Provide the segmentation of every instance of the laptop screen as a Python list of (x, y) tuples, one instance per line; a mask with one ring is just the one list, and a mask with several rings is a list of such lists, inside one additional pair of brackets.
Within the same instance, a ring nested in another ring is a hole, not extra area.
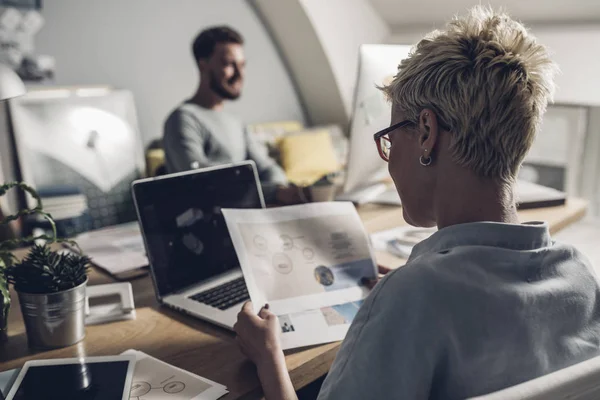
[(264, 203), (259, 183), (253, 163), (244, 163), (217, 169), (202, 170), (134, 183), (133, 189), (137, 207), (157, 290), (160, 296), (168, 295), (222, 273), (240, 267), (221, 209), (225, 208), (262, 208)]

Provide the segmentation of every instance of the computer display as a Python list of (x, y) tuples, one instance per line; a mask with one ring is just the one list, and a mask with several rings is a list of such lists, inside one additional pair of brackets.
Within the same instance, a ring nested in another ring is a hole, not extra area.
[(344, 192), (349, 193), (369, 186), (378, 183), (387, 176), (387, 165), (379, 156), (372, 136), (378, 131), (390, 125), (391, 115), (391, 105), (381, 91), (376, 87), (389, 83), (397, 72), (398, 64), (409, 55), (411, 46), (405, 45), (369, 45), (361, 45), (359, 67), (355, 92), (354, 107), (351, 124), (348, 166)]

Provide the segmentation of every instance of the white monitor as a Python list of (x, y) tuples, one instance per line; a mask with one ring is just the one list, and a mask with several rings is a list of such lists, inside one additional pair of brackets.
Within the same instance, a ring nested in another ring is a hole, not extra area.
[[(103, 87), (77, 87), (73, 88), (44, 88), (29, 91), (28, 95), (10, 100), (10, 115), (15, 137), (20, 170), (24, 180), (44, 195), (60, 202), (55, 208), (64, 207), (67, 195), (80, 201), (76, 208), (60, 209), (61, 213), (73, 216), (81, 215), (80, 207), (90, 215), (85, 223), (77, 224), (77, 228), (68, 234), (76, 234), (83, 230), (100, 228), (133, 221), (136, 217), (130, 189), (131, 182), (140, 178), (144, 168), (144, 153), (137, 118), (133, 94), (127, 90), (115, 90)], [(28, 207), (35, 206), (35, 200), (28, 195)], [(46, 209), (54, 215), (59, 211)], [(46, 207), (50, 206), (48, 198), (44, 203)]]
[[(350, 140), (346, 178), (343, 193), (336, 199), (360, 203), (375, 203), (400, 205), (400, 199), (395, 187), (389, 183), (384, 182), (388, 176), (387, 165), (379, 156), (373, 137), (376, 132), (389, 126), (391, 121), (391, 105), (381, 91), (376, 87), (390, 82), (397, 72), (398, 66), (403, 59), (407, 58), (412, 46), (404, 45), (367, 44), (360, 47), (359, 64), (355, 93), (353, 114), (351, 120)], [(519, 181), (515, 188), (519, 209), (549, 206), (564, 204), (566, 197), (565, 193), (528, 182)]]
[(373, 139), (373, 134), (389, 125), (391, 117), (391, 105), (377, 86), (389, 83), (397, 71), (398, 66), (403, 59), (407, 58), (412, 46), (402, 45), (369, 44), (360, 46), (359, 66), (355, 91), (354, 108), (351, 120), (350, 140), (347, 173), (344, 188), (344, 198), (352, 201), (363, 202), (368, 191), (379, 194), (387, 188), (380, 183), (387, 177), (387, 165), (380, 157), (376, 149)]

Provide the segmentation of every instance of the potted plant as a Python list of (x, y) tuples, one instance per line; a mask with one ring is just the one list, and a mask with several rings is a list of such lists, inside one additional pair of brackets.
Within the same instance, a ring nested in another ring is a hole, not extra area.
[[(0, 243), (0, 267), (2, 268), (0, 282), (4, 281), (6, 290), (1, 293), (5, 304), (10, 301), (5, 282), (13, 285), (18, 295), (25, 324), (29, 346), (39, 348), (52, 348), (68, 346), (82, 340), (85, 335), (85, 294), (87, 279), (87, 271), (90, 261), (88, 257), (71, 253), (60, 253), (52, 249), (51, 244), (65, 241), (56, 237), (56, 227), (51, 215), (43, 211), (41, 199), (35, 190), (23, 183), (14, 182), (0, 186), (0, 197), (13, 188), (19, 188), (30, 194), (36, 201), (36, 207), (23, 209), (16, 214), (5, 217), (0, 224), (7, 224), (21, 217), (37, 214), (45, 218), (51, 226), (51, 235), (30, 236), (25, 238), (8, 240)], [(34, 244), (28, 254), (23, 260), (18, 261), (12, 252), (17, 247)], [(36, 244), (41, 240), (44, 244)], [(74, 242), (68, 242), (76, 246)]]

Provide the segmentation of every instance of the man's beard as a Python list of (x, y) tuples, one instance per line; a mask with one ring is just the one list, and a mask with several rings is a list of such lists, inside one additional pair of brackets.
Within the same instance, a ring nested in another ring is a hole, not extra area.
[[(235, 100), (241, 96), (241, 92), (233, 93), (228, 90), (215, 78), (214, 74), (211, 73), (210, 78), (210, 89), (222, 98), (230, 100)], [(241, 79), (240, 77), (234, 78), (229, 82), (233, 83), (237, 80)]]

